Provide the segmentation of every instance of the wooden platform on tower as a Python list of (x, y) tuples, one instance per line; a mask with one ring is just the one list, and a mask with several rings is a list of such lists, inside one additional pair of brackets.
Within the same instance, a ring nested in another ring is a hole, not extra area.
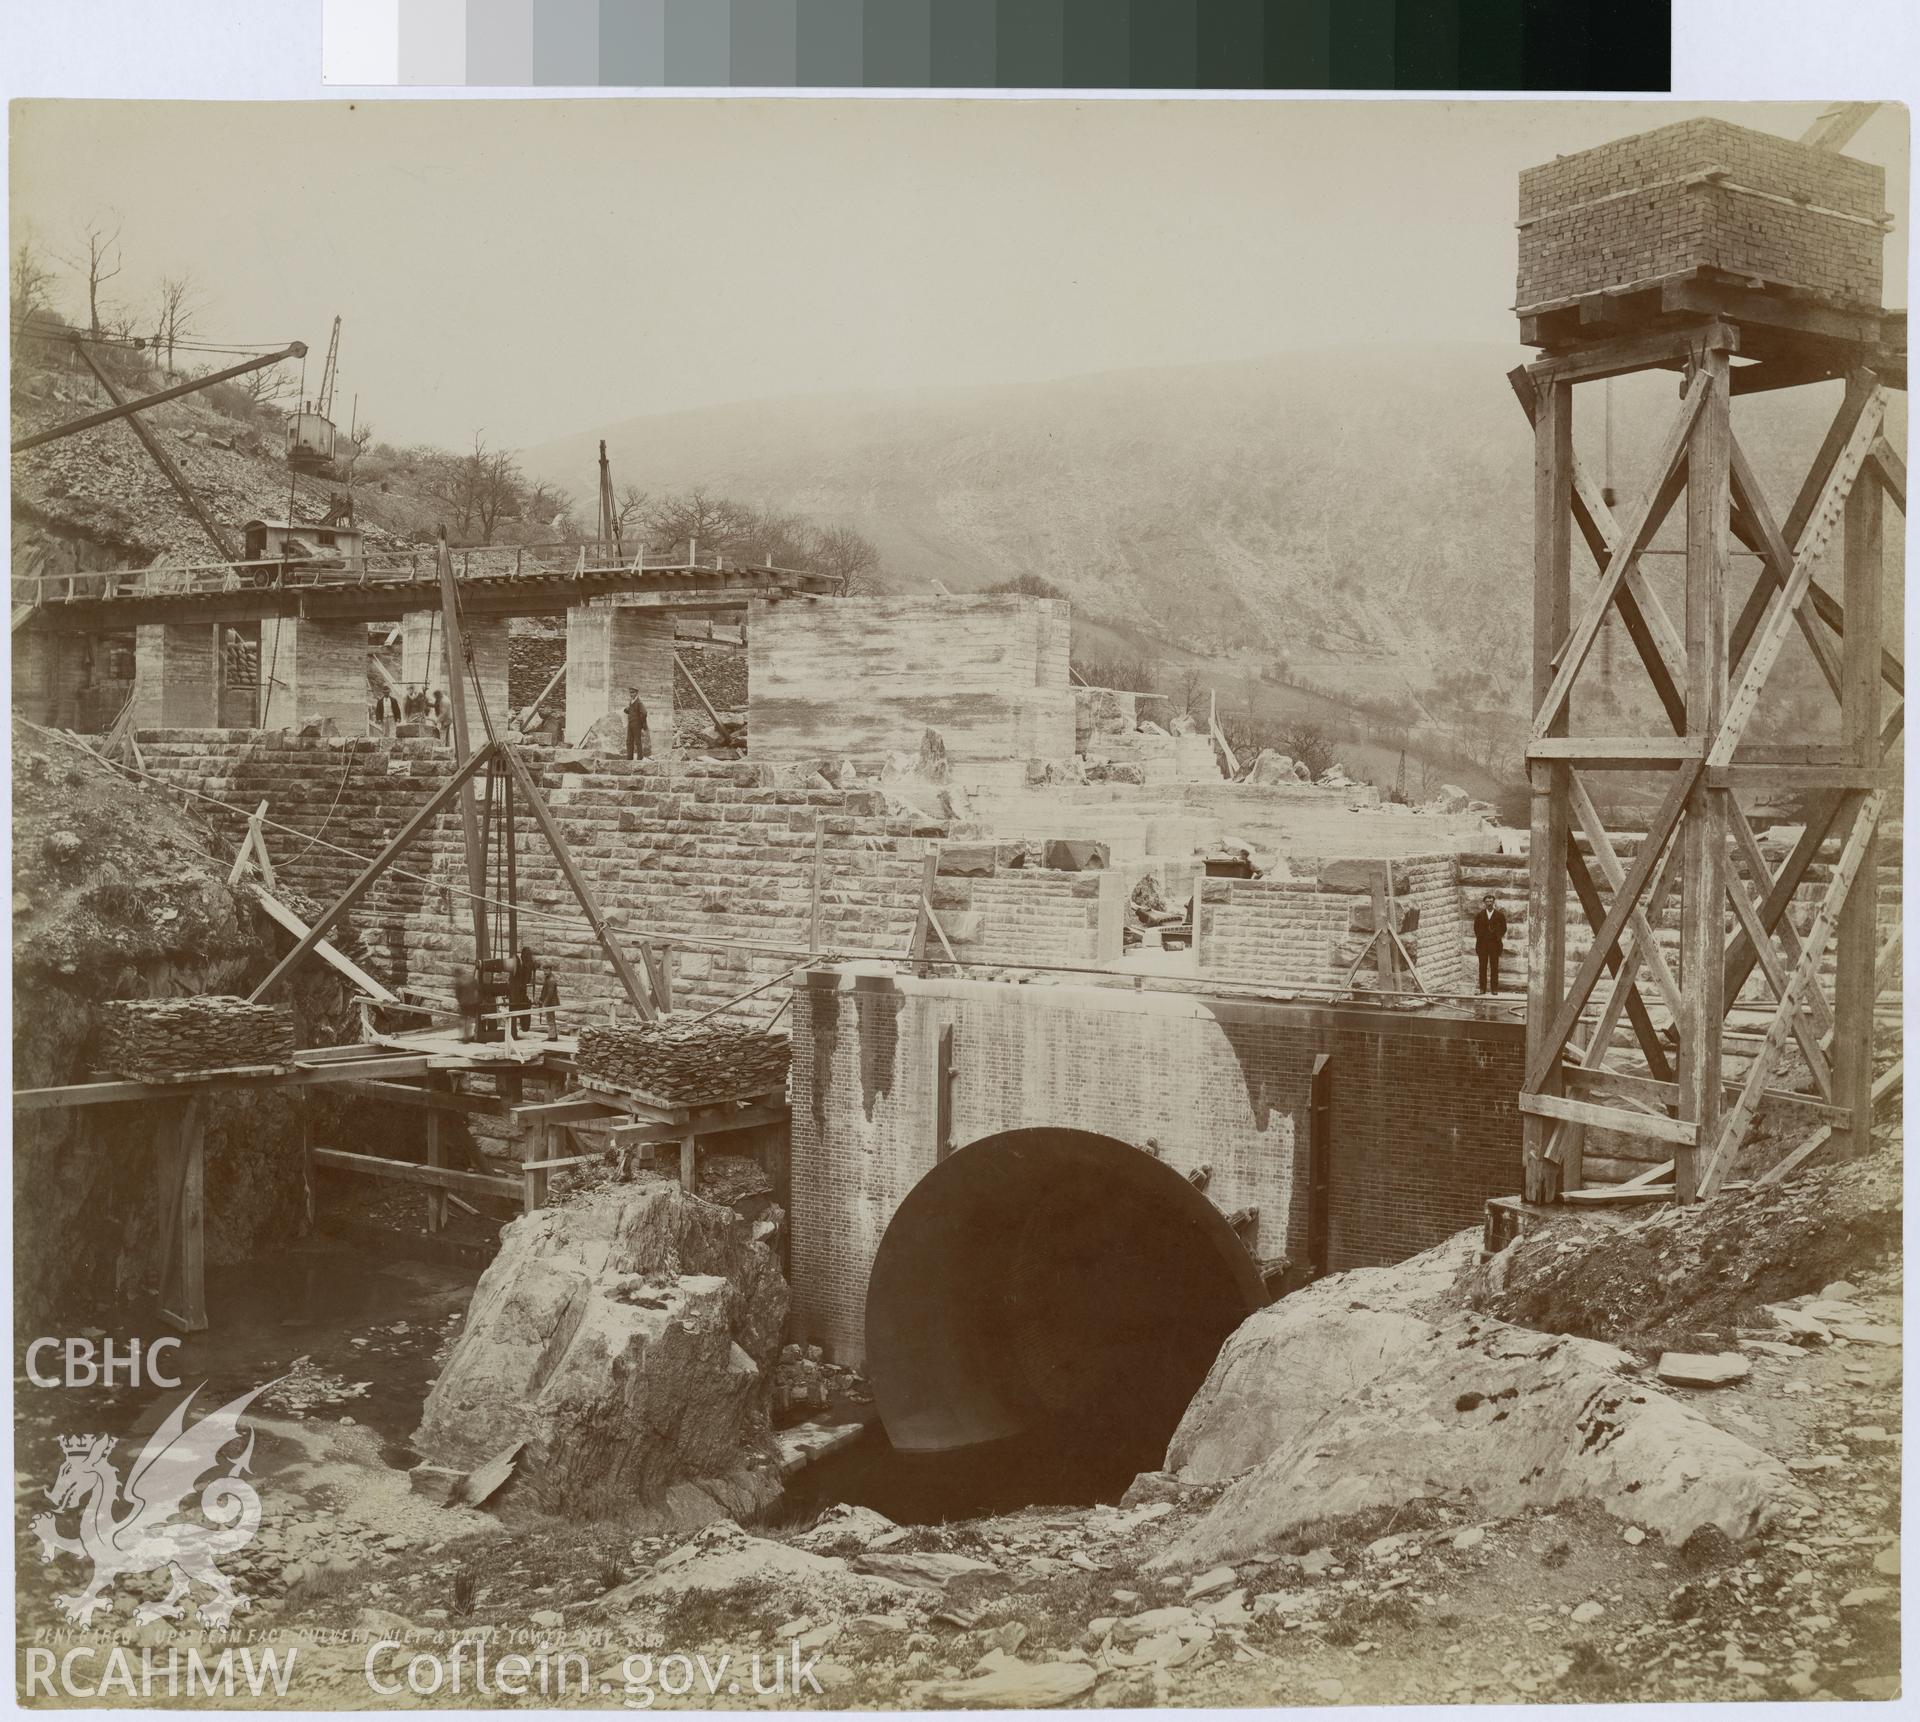
[[(1898, 781), (1905, 669), (1882, 639), (1886, 503), (1905, 511), (1905, 466), (1886, 434), (1890, 390), (1906, 387), (1906, 315), (1879, 308), (1883, 171), (1824, 149), (1712, 121), (1690, 121), (1558, 160), (1522, 175), (1519, 311), (1523, 339), (1542, 355), (1509, 377), (1535, 432), (1535, 546), (1527, 1070), (1519, 1105), (1526, 1118), (1526, 1198), (1546, 1202), (1580, 1188), (1585, 1132), (1596, 1128), (1656, 1139), (1671, 1150), (1671, 1195), (1686, 1203), (1725, 1186), (1762, 1100), (1787, 1092), (1818, 1108), (1827, 1152), (1867, 1152), (1875, 1093), (1873, 1034), (1877, 976), (1876, 871), (1879, 826)], [(1644, 494), (1617, 510), (1574, 454), (1573, 401), (1580, 384), (1652, 369), (1677, 373), (1679, 399), (1654, 449)], [(1733, 422), (1735, 395), (1843, 380), (1840, 407), (1783, 514), (1766, 493)], [(1596, 640), (1616, 616), (1645, 669), (1663, 725), (1659, 734), (1594, 732), (1578, 699)], [(1768, 718), (1786, 703), (1777, 670), (1797, 635), (1838, 711), (1829, 741)], [(1594, 793), (1616, 773), (1654, 774), (1658, 806), (1629, 861), (1616, 857)], [(1736, 1083), (1722, 1066), (1726, 1013), (1757, 967), (1772, 1001), (1762, 1045)], [(1785, 790), (1806, 794), (1806, 830), (1777, 871), (1765, 860), (1746, 807)], [(1824, 849), (1838, 849), (1811, 920), (1798, 927), (1788, 910)], [(1624, 1018), (1644, 1068), (1626, 1105), (1613, 1040)], [(1670, 518), (1681, 541), (1666, 563), (1667, 591), (1642, 560)], [(1676, 894), (1680, 913), (1679, 972), (1673, 973), (1654, 934)], [(1593, 927), (1591, 949), (1569, 974), (1568, 899)], [(1744, 591), (1733, 580), (1736, 545), (1756, 571)], [(1817, 578), (1831, 549), (1839, 561), (1839, 590)], [(1575, 579), (1576, 542), (1583, 547), (1598, 579)], [(1642, 986), (1672, 1015), (1659, 1029)], [(1831, 999), (1821, 983), (1830, 947), (1836, 972)]]

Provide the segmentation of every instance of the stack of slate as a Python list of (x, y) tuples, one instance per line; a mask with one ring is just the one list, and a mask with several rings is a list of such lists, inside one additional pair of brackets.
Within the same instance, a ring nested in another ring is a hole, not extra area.
[(207, 996), (113, 1001), (106, 1007), (105, 1020), (109, 1064), (128, 1077), (151, 1080), (240, 1067), (289, 1066), (293, 1060), (294, 1040), (291, 1012), (287, 1007), (254, 1004), (235, 996)]
[(582, 1029), (575, 1068), (591, 1084), (637, 1092), (677, 1104), (701, 1104), (767, 1092), (785, 1086), (790, 1054), (788, 1041), (747, 1024), (720, 1019), (706, 1021), (662, 1019), (645, 1025)]

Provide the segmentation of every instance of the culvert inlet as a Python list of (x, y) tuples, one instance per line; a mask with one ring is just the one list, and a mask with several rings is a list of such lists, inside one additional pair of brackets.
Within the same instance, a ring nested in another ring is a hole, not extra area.
[(1075, 1453), (1137, 1469), (1157, 1466), (1182, 1413), (1231, 1330), (1267, 1300), (1256, 1263), (1204, 1192), (1150, 1153), (1104, 1135), (1039, 1127), (978, 1140), (946, 1157), (906, 1196), (882, 1239), (870, 1277), (866, 1318), (867, 1370), (891, 1446), (902, 1453), (948, 1453), (1000, 1443)]

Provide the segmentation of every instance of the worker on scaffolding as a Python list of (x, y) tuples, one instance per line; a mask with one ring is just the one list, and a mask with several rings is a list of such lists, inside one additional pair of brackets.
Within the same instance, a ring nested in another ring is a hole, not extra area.
[(522, 945), (509, 973), (508, 990), (509, 1021), (513, 1027), (526, 1031), (531, 1029), (533, 998), (538, 966), (531, 947)]
[(448, 733), (452, 706), (444, 689), (436, 688), (432, 695), (430, 703), (430, 715), (439, 735), (444, 736)]
[(1506, 916), (1499, 908), (1494, 894), (1490, 892), (1484, 895), (1482, 907), (1472, 919), (1478, 967), (1478, 991), (1483, 994), (1498, 994), (1500, 990), (1499, 972), (1507, 926)]
[(630, 759), (646, 759), (650, 754), (650, 741), (648, 712), (637, 687), (629, 687), (626, 708), (626, 756)]
[(534, 996), (544, 1026), (546, 1039), (557, 1039), (557, 1011), (560, 999), (556, 973), (552, 961), (539, 965)]

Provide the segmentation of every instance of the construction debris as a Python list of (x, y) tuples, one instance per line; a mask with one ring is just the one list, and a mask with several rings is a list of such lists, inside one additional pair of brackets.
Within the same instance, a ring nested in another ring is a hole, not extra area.
[(285, 1006), (257, 1005), (235, 996), (214, 995), (194, 997), (111, 1001), (104, 1009), (108, 1066), (136, 1080), (160, 1080), (231, 1068), (291, 1068), (295, 1046), (291, 1011)]

